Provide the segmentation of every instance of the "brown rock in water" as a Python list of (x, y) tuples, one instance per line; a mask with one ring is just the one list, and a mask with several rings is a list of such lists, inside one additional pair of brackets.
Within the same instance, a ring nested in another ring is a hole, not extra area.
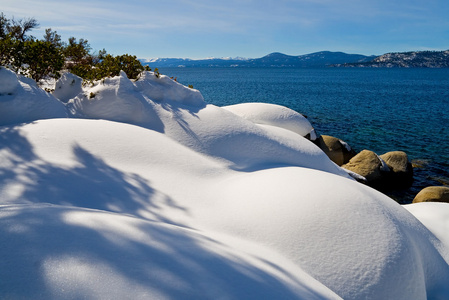
[(341, 167), (356, 173), (366, 178), (368, 185), (376, 185), (381, 180), (384, 171), (382, 162), (378, 156), (373, 151), (367, 150), (363, 150), (355, 156), (346, 164)]
[(394, 151), (388, 152), (379, 157), (387, 164), (391, 171), (387, 179), (389, 184), (393, 187), (403, 187), (410, 186), (413, 181), (413, 168), (411, 163), (408, 159), (408, 157), (406, 153), (402, 151)]
[(393, 152), (388, 152), (380, 156), (380, 158), (384, 160), (392, 171), (395, 172), (401, 172), (406, 173), (411, 165), (411, 164), (408, 159), (408, 157), (406, 153), (402, 151), (391, 151)]
[(425, 188), (418, 193), (415, 197), (413, 201), (413, 203), (425, 202), (444, 202), (449, 203), (449, 187), (441, 186), (431, 186)]
[(355, 156), (346, 164), (342, 166), (344, 168), (350, 171), (358, 174), (366, 178), (366, 184), (380, 191), (385, 192), (409, 187), (413, 182), (413, 168), (406, 153), (401, 151), (392, 151), (379, 156), (372, 151), (367, 150), (363, 150)]
[(335, 137), (325, 135), (321, 135), (318, 140), (318, 145), (333, 162), (340, 166), (349, 162), (350, 159), (356, 155), (355, 151), (350, 148), (348, 144)]

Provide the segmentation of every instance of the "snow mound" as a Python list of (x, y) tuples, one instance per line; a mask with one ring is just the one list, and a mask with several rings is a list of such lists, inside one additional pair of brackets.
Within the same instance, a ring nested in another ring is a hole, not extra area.
[[(200, 93), (179, 85), (170, 79), (146, 73), (136, 82), (129, 80), (124, 73), (87, 87), (64, 104), (29, 81), (1, 69), (0, 75), (16, 87), (0, 97), (0, 120), (10, 125), (0, 127), (0, 289), (6, 298), (59, 299), (63, 298), (260, 299), (444, 299), (449, 297), (449, 248), (446, 231), (448, 217), (445, 208), (431, 204), (402, 207), (384, 195), (351, 179), (347, 173), (329, 160), (319, 148), (301, 135), (310, 133), (307, 123), (290, 111), (268, 105), (254, 105), (254, 115), (240, 117), (253, 110), (251, 105), (228, 109), (204, 104)], [(17, 125), (25, 118), (33, 119), (45, 112), (49, 118), (65, 114), (66, 105), (74, 118), (43, 120)], [(60, 83), (64, 101), (72, 95), (69, 76)], [(426, 217), (426, 211), (435, 214), (436, 218)]]
[(252, 122), (242, 118), (220, 107), (209, 105), (199, 110), (186, 107), (159, 105), (155, 108), (164, 125), (164, 133), (168, 136), (184, 145), (189, 147), (198, 152), (226, 160), (232, 169), (243, 170), (252, 170), (282, 165), (292, 165), (313, 168), (347, 177), (347, 173), (333, 163), (318, 147), (308, 140), (290, 131), (278, 128), (283, 132), (278, 132), (274, 126), (267, 127), (259, 126)]
[(286, 129), (294, 132), (304, 137), (308, 135), (311, 140), (317, 139), (316, 134), (310, 122), (301, 114), (286, 107), (274, 104), (264, 103), (244, 103), (228, 106), (224, 106), (223, 108), (239, 116), (258, 124), (262, 124), (274, 126)]
[(344, 299), (436, 299), (449, 296), (449, 266), (442, 256), (448, 248), (442, 245), (436, 247), (435, 238), (422, 224), (400, 206), (387, 197), (363, 185), (332, 174), (301, 168), (281, 168), (264, 170), (240, 175), (221, 183), (216, 192), (220, 217), (217, 221), (230, 234), (262, 243), (278, 250)]
[[(227, 110), (213, 105), (205, 105), (203, 98), (198, 91), (188, 88), (162, 75), (158, 77), (151, 72), (144, 72), (138, 80), (134, 82), (128, 79), (122, 71), (119, 76), (106, 79), (85, 90), (67, 103), (70, 110), (75, 117), (109, 120), (133, 124), (164, 133), (173, 139), (195, 151), (227, 161), (233, 169), (250, 170), (277, 165), (294, 165), (314, 168), (348, 177), (347, 173), (332, 163), (320, 149), (305, 139), (293, 134), (274, 132), (273, 128), (258, 126), (254, 122), (246, 120)], [(295, 123), (297, 128), (300, 114), (279, 106), (269, 106), (267, 110), (272, 117), (279, 111), (288, 111), (289, 115), (296, 115), (290, 123)], [(303, 124), (311, 124), (301, 116)]]
[[(192, 290), (201, 290), (204, 286), (197, 284), (207, 278), (211, 279), (211, 289), (234, 291), (221, 279), (230, 274), (240, 278), (232, 269), (245, 270), (243, 280), (249, 284), (248, 294), (241, 294), (247, 288), (232, 282), (231, 286), (239, 293), (229, 295), (231, 299), (259, 299), (262, 295), (254, 291), (260, 287), (253, 282), (252, 267), (243, 258), (257, 254), (264, 270), (269, 265), (292, 272), (293, 286), (271, 285), (272, 292), (291, 298), (309, 298), (311, 294), (319, 298), (336, 298), (335, 294), (346, 299), (419, 299), (444, 297), (448, 295), (449, 266), (443, 257), (447, 247), (437, 241), (434, 235), (406, 210), (381, 193), (344, 177), (314, 169), (292, 166), (261, 168), (257, 171), (243, 172), (230, 168), (227, 162), (186, 147), (165, 134), (126, 124), (99, 120), (55, 119), (20, 126), (3, 128), (0, 137), (0, 203), (14, 206), (27, 204), (33, 209), (44, 203), (67, 207), (63, 210), (87, 208), (102, 210), (101, 219), (82, 218), (74, 229), (58, 222), (62, 217), (48, 218), (59, 213), (39, 210), (23, 216), (7, 209), (3, 216), (17, 216), (17, 222), (8, 221), (0, 227), (7, 241), (15, 241), (7, 251), (13, 264), (23, 259), (22, 252), (11, 252), (22, 239), (14, 239), (9, 233), (21, 229), (20, 224), (42, 224), (25, 230), (30, 236), (19, 249), (44, 248), (33, 251), (52, 258), (46, 267), (51, 275), (47, 288), (53, 291), (72, 290), (72, 286), (79, 286), (80, 270), (85, 270), (88, 275), (86, 294), (93, 296), (98, 290), (134, 288), (135, 292), (146, 291), (153, 296), (157, 278), (150, 276), (142, 279), (144, 270), (157, 269), (171, 282), (170, 274), (180, 272), (178, 285), (171, 285), (169, 299), (183, 294), (197, 296)], [(60, 228), (59, 238), (81, 235), (88, 224), (97, 224), (103, 229), (79, 239), (81, 250), (73, 260), (57, 241), (40, 243), (41, 238), (50, 239), (51, 228)], [(200, 269), (217, 270), (216, 274), (222, 274), (211, 261), (197, 261), (194, 253), (211, 255), (222, 261), (225, 269), (224, 276), (201, 272), (189, 279), (175, 262), (181, 261)], [(172, 247), (155, 243), (165, 259), (154, 261), (145, 253), (154, 254), (152, 231), (158, 231), (159, 225), (166, 229)], [(146, 242), (135, 243), (131, 234), (122, 234), (128, 219), (131, 215)], [(206, 250), (184, 242), (184, 235), (193, 236), (178, 227), (198, 230), (201, 234), (194, 237)], [(140, 266), (133, 273), (121, 272), (114, 264)], [(267, 274), (255, 271), (262, 279), (280, 275), (270, 268)], [(31, 261), (25, 261), (17, 276), (29, 268)], [(105, 238), (111, 243), (105, 253), (101, 242)], [(91, 281), (106, 288), (91, 289)], [(86, 244), (92, 244), (92, 252), (84, 253)], [(101, 275), (90, 269), (89, 265), (96, 266)], [(120, 220), (105, 211), (122, 215)], [(214, 247), (216, 241), (228, 250)], [(155, 225), (148, 225), (145, 220), (154, 221)], [(310, 275), (321, 283), (311, 281)], [(266, 288), (267, 280), (260, 283)], [(192, 249), (181, 253), (179, 249)], [(324, 290), (323, 285), (335, 293)], [(223, 258), (237, 257), (229, 261)], [(235, 242), (229, 236), (240, 240)]]
[(2, 241), (0, 271), (2, 297), (10, 299), (192, 299), (295, 299), (303, 297), (310, 299), (338, 298), (332, 292), (305, 274), (307, 285), (297, 284), (302, 278), (275, 268), (261, 258), (254, 257), (237, 250), (212, 237), (190, 230), (166, 224), (151, 222), (117, 214), (71, 207), (43, 205), (18, 205), (2, 207), (0, 211), (0, 232)]
[(0, 66), (0, 95), (11, 94), (15, 91), (19, 84), (17, 76), (15, 73), (5, 68)]
[(64, 104), (59, 101), (54, 97), (37, 86), (33, 80), (23, 77), (19, 77), (13, 72), (4, 68), (0, 68), (0, 126), (3, 125), (34, 121), (40, 119), (59, 118), (63, 118), (67, 117), (67, 113)]
[(67, 103), (71, 99), (75, 97), (82, 92), (82, 86), (83, 80), (82, 78), (71, 73), (64, 73), (56, 82), (54, 86), (54, 91), (52, 94), (62, 102)]
[(88, 87), (75, 97), (68, 102), (69, 111), (76, 117), (80, 117), (98, 119), (103, 119), (133, 124), (151, 128), (157, 130), (161, 130), (161, 126), (160, 121), (149, 102), (150, 100), (144, 97), (136, 88), (133, 82), (127, 78), (126, 74), (122, 71), (119, 76), (102, 80), (95, 83), (93, 87)]
[(176, 102), (184, 105), (200, 107), (205, 106), (204, 98), (198, 90), (191, 88), (189, 88), (173, 80), (165, 75), (157, 75), (152, 72), (143, 72), (140, 77), (135, 83), (137, 90), (152, 100), (159, 102)]
[(438, 239), (444, 246), (438, 243), (435, 245), (443, 254), (447, 263), (449, 264), (449, 206), (447, 203), (427, 202), (420, 203), (416, 203), (403, 206), (410, 212), (428, 228)]
[[(85, 88), (82, 93), (69, 101), (69, 106), (74, 115), (90, 118), (105, 119), (134, 124), (161, 131), (160, 124), (154, 124), (159, 120), (153, 110), (153, 106), (157, 104), (162, 105), (184, 105), (196, 107), (201, 107), (205, 106), (204, 100), (200, 92), (196, 90), (188, 88), (163, 75), (156, 76), (153, 72), (143, 72), (137, 81), (130, 81), (125, 74), (122, 70), (119, 75), (112, 78), (107, 78), (97, 82), (91, 87)], [(66, 81), (60, 83), (67, 85)], [(65, 86), (62, 90), (66, 90)]]

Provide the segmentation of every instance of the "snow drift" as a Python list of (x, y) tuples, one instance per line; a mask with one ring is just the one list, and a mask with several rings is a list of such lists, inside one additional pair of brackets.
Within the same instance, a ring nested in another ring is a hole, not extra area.
[(17, 123), (28, 122), (40, 119), (67, 117), (66, 109), (63, 104), (50, 94), (39, 88), (33, 80), (22, 76), (18, 76), (13, 72), (0, 66), (0, 126), (10, 124)]
[(304, 116), (290, 109), (279, 105), (266, 103), (242, 103), (237, 105), (225, 106), (223, 108), (257, 124), (265, 124), (286, 129), (305, 137), (309, 137), (311, 140), (315, 140), (317, 137), (313, 128)]
[[(0, 268), (0, 289), (7, 297), (53, 299), (69, 298), (250, 299), (433, 299), (449, 297), (449, 243), (437, 226), (448, 221), (447, 214), (430, 223), (414, 217), (418, 210), (406, 209), (382, 194), (353, 180), (305, 136), (314, 131), (310, 123), (299, 114), (278, 106), (253, 104), (222, 108), (206, 104), (198, 91), (183, 86), (166, 77), (147, 72), (138, 81), (130, 81), (125, 74), (84, 87), (72, 85), (70, 76), (56, 83), (58, 100), (42, 91), (52, 102), (50, 111), (63, 108), (63, 114), (54, 114), (52, 120), (38, 120), (36, 115), (33, 123), (21, 124), (21, 120), (6, 119), (6, 113), (0, 110), (0, 120), (6, 120), (0, 130), (0, 236), (2, 242)], [(18, 110), (25, 99), (32, 102), (38, 93), (32, 89), (16, 101)], [(0, 104), (10, 91), (10, 84), (3, 84)], [(5, 78), (14, 84), (14, 74), (8, 73)], [(67, 112), (71, 118), (61, 118)]]

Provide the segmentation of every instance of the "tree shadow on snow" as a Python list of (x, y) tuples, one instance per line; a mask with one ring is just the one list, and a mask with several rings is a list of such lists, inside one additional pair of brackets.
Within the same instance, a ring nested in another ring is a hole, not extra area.
[(206, 107), (206, 105), (196, 107), (192, 106), (188, 106), (172, 101), (165, 101), (167, 102), (161, 103), (161, 107), (172, 114), (173, 118), (184, 131), (190, 136), (194, 138), (197, 142), (201, 143), (195, 132), (190, 128), (190, 124), (185, 120), (188, 119), (184, 117), (185, 113), (199, 120), (198, 112)]
[[(24, 299), (101, 298), (112, 297), (125, 299), (128, 294), (138, 298), (147, 299), (153, 295), (171, 299), (298, 299), (298, 294), (315, 294), (309, 287), (281, 268), (254, 256), (236, 254), (230, 247), (184, 227), (165, 216), (163, 209), (177, 210), (188, 215), (188, 210), (152, 187), (149, 181), (137, 174), (122, 172), (78, 145), (73, 146), (73, 153), (77, 165), (70, 167), (57, 165), (44, 161), (37, 156), (27, 138), (14, 128), (2, 128), (0, 134), (0, 149), (15, 166), (0, 163), (0, 193), (10, 206), (0, 206), (0, 294), (0, 298)], [(18, 184), (24, 189), (16, 194), (9, 192), (10, 185)], [(124, 215), (130, 214), (141, 218)]]
[(19, 205), (0, 209), (0, 241), (2, 242), (0, 266), (0, 278), (4, 278), (0, 284), (4, 296), (14, 298), (26, 298), (31, 296), (35, 299), (88, 298), (96, 297), (105, 298), (113, 296), (119, 298), (126, 296), (147, 299), (154, 294), (166, 299), (297, 299), (299, 290), (301, 295), (309, 294), (313, 296), (313, 291), (303, 283), (296, 281), (292, 276), (285, 278), (288, 273), (282, 270), (282, 275), (275, 275), (262, 260), (236, 254), (227, 246), (191, 230), (109, 213), (68, 207), (43, 205), (33, 206)]
[[(12, 162), (13, 166), (0, 164), (0, 191), (7, 195), (7, 203), (46, 203), (82, 207), (131, 214), (141, 217), (171, 223), (177, 223), (166, 218), (162, 213), (164, 209), (178, 210), (188, 215), (188, 210), (178, 204), (171, 198), (153, 188), (148, 180), (136, 174), (124, 172), (110, 166), (100, 158), (92, 154), (78, 145), (73, 146), (73, 154), (77, 163), (74, 167), (59, 166), (42, 160), (36, 156), (31, 145), (23, 135), (13, 129), (3, 129), (0, 138), (0, 151), (5, 149), (8, 160)], [(10, 191), (11, 185), (15, 186), (20, 185), (19, 192), (15, 193)]]

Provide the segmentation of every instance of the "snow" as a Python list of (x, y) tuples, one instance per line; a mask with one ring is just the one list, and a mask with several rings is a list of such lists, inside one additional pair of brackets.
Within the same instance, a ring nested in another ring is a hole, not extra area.
[[(160, 75), (156, 76), (156, 74), (152, 72), (143, 72), (139, 80), (134, 83), (138, 91), (153, 100), (159, 102), (167, 101), (165, 102), (174, 101), (185, 105), (201, 107), (205, 105), (204, 99), (199, 91), (192, 88), (189, 88), (173, 80), (165, 75)], [(126, 75), (122, 71), (121, 76), (126, 78)]]
[(3, 95), (7, 94), (11, 94), (15, 91), (19, 84), (17, 76), (15, 73), (3, 67), (0, 67), (0, 94)]
[(429, 202), (424, 202), (422, 203), (418, 203), (406, 205), (404, 207), (423, 223), (435, 236), (441, 243), (436, 243), (436, 247), (438, 247), (443, 252), (443, 256), (448, 264), (449, 262), (449, 206), (447, 203)]
[(348, 152), (352, 151), (352, 147), (351, 149), (350, 145), (343, 141), (339, 139), (339, 141), (344, 147)]
[(54, 90), (53, 95), (61, 101), (67, 103), (70, 99), (75, 97), (82, 92), (82, 78), (70, 73), (64, 73), (56, 82), (54, 86)]
[(315, 140), (316, 136), (313, 128), (309, 121), (302, 115), (286, 107), (278, 105), (266, 103), (244, 103), (240, 104), (222, 107), (225, 109), (234, 113), (239, 116), (258, 124), (265, 124), (280, 127), (294, 132), (302, 136), (311, 135), (311, 140)]
[(376, 154), (377, 157), (381, 163), (380, 170), (380, 171), (385, 172), (390, 172), (390, 169), (386, 163), (380, 156)]
[(120, 214), (74, 207), (37, 204), (5, 206), (1, 208), (0, 219), (2, 240), (0, 269), (2, 298), (21, 299), (206, 299), (252, 299), (274, 298), (293, 299), (305, 296), (309, 299), (337, 298), (333, 293), (300, 270), (277, 269), (262, 258), (235, 249), (208, 235), (192, 230), (159, 222), (152, 222)]
[(29, 122), (40, 119), (68, 117), (64, 105), (53, 96), (40, 89), (33, 80), (21, 76), (19, 77), (10, 70), (0, 67), (0, 126), (15, 123)]
[[(314, 129), (304, 117), (288, 109), (273, 105), (251, 104), (223, 108), (205, 103), (199, 91), (185, 87), (165, 76), (147, 72), (136, 81), (129, 80), (125, 74), (86, 86), (74, 86), (69, 74), (58, 82), (54, 93), (60, 100), (2, 69), (0, 75), (12, 84), (18, 83), (10, 95), (0, 95), (0, 103), (11, 102), (28, 117), (28, 122), (16, 115), (11, 119), (7, 110), (0, 110), (0, 192), (0, 290), (5, 298), (64, 299), (346, 299), (443, 299), (449, 297), (449, 243), (447, 237), (449, 211), (439, 204), (401, 206), (386, 196), (354, 180), (342, 169), (330, 161), (318, 147), (304, 137)], [(35, 115), (31, 115), (24, 103), (36, 101)]]

